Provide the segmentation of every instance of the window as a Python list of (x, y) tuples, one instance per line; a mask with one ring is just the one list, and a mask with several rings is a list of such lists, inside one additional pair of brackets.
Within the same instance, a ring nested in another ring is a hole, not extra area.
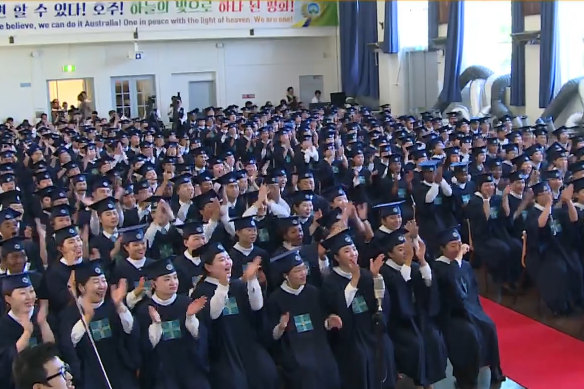
[(567, 2), (561, 1), (557, 1), (558, 11), (557, 21), (558, 31), (558, 40), (559, 58), (558, 63), (559, 81), (558, 90), (567, 82), (572, 79), (579, 77), (584, 76), (584, 24), (582, 21), (582, 17), (584, 10), (584, 2), (578, 1), (571, 1)]
[(417, 1), (405, 0), (403, 1), (397, 1), (397, 14), (399, 37), (399, 46), (400, 50), (426, 50), (428, 42), (428, 1)]
[(154, 76), (133, 76), (131, 77), (116, 77), (112, 78), (114, 94), (114, 100), (115, 108), (119, 115), (129, 118), (133, 118), (137, 117), (144, 118), (147, 116), (147, 108), (149, 98), (155, 95), (154, 90)]
[(85, 91), (92, 106), (94, 101), (93, 92), (93, 78), (85, 78), (83, 79), (72, 79), (48, 80), (49, 100), (49, 104), (52, 111), (59, 109), (52, 103), (58, 101), (62, 109), (64, 102), (69, 109), (72, 106), (78, 107), (79, 105), (78, 96), (80, 92)]
[(512, 50), (511, 31), (511, 1), (491, 1), (487, 2), (477, 1), (464, 1), (464, 28), (463, 51), (461, 69), (465, 70), (470, 66), (476, 65), (483, 66), (491, 70), (496, 74), (509, 74), (511, 69), (511, 54)]

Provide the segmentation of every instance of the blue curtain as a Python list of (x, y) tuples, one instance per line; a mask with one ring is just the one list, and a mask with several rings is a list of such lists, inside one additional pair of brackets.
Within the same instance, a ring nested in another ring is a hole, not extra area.
[(377, 42), (377, 3), (373, 1), (343, 1), (339, 2), (339, 32), (340, 38), (341, 76), (343, 91), (350, 96), (365, 96), (375, 98), (379, 98), (379, 80), (378, 69), (374, 52), (369, 48), (367, 44)]
[(385, 2), (385, 10), (384, 33), (384, 40), (382, 49), (384, 53), (398, 53), (399, 49), (398, 27), (397, 16), (397, 0), (391, 0)]
[(433, 50), (434, 46), (433, 40), (438, 37), (439, 33), (439, 1), (429, 1), (428, 4), (428, 48)]
[(540, 54), (540, 69), (539, 92), (539, 108), (546, 108), (553, 98), (556, 87), (558, 66), (558, 44), (557, 21), (557, 5), (556, 1), (541, 1), (541, 31)]
[(447, 36), (447, 42), (445, 54), (445, 66), (443, 87), (438, 100), (444, 105), (451, 102), (458, 102), (462, 101), (459, 78), (461, 67), (464, 33), (464, 1), (451, 1), (449, 7), (449, 14)]
[[(525, 106), (525, 43), (521, 42), (514, 42), (512, 47), (511, 70), (511, 88), (510, 103), (514, 106)], [(511, 29), (512, 33), (524, 32), (524, 21), (523, 2), (519, 1), (511, 1), (511, 14), (512, 20)]]

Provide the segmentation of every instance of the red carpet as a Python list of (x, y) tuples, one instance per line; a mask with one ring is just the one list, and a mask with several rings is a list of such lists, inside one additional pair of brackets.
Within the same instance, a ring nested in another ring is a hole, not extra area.
[(497, 326), (503, 372), (514, 381), (529, 389), (545, 389), (584, 388), (584, 342), (564, 334), (554, 329), (482, 297), (481, 302), (487, 314), (493, 319)]

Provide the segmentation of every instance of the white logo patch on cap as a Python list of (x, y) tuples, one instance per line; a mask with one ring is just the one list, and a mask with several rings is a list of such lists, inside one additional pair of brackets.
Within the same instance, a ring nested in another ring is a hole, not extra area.
[(293, 219), (292, 222), (293, 225), (298, 225), (298, 223), (299, 223), (297, 219)]
[(101, 269), (99, 267), (95, 267), (94, 272), (97, 274), (101, 274)]
[(349, 236), (345, 236), (345, 239), (344, 239), (346, 243), (351, 243), (352, 241), (350, 237)]
[(138, 239), (142, 239), (143, 238), (143, 234), (140, 232), (139, 231), (136, 235), (137, 240)]
[(16, 250), (20, 250), (21, 248), (22, 247), (18, 244), (15, 244), (14, 247)]
[(400, 236), (398, 240), (401, 242), (405, 242), (405, 238), (402, 234), (402, 236)]
[(174, 269), (172, 264), (167, 264), (166, 267), (167, 270), (172, 271)]
[(111, 203), (108, 203), (107, 207), (109, 208), (107, 209), (113, 209), (114, 207), (115, 206)]
[(27, 277), (23, 277), (22, 280), (23, 283), (28, 284), (29, 284), (29, 278)]

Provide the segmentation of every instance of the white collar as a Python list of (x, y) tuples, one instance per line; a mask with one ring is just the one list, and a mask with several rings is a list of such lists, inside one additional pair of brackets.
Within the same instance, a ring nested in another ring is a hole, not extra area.
[(143, 258), (139, 260), (135, 260), (130, 258), (131, 257), (127, 257), (126, 260), (137, 269), (141, 269), (144, 265), (146, 260), (146, 257)]
[(402, 265), (397, 264), (397, 263), (390, 258), (388, 258), (385, 262), (385, 264), (395, 270), (400, 271), (401, 271)]
[(481, 193), (477, 191), (477, 192), (474, 193), (475, 195), (484, 200), (485, 199)]
[(155, 226), (156, 231), (162, 231), (160, 230), (164, 229), (168, 232), (169, 231), (171, 227), (171, 223), (167, 223), (165, 226), (161, 226), (157, 224), (153, 223)]
[(76, 260), (75, 260), (73, 264), (69, 265), (66, 260), (62, 257), (60, 260), (61, 263), (67, 266), (72, 266), (77, 265), (83, 262), (83, 258), (81, 257)]
[(283, 242), (282, 245), (284, 248), (290, 251), (291, 250), (296, 250), (301, 248), (301, 246), (294, 246), (287, 242)]
[(176, 293), (172, 295), (172, 297), (166, 300), (164, 300), (160, 298), (154, 293), (151, 298), (152, 298), (153, 301), (159, 305), (166, 306), (173, 304), (177, 297), (177, 295)]
[(305, 218), (299, 217), (299, 220), (301, 224), (303, 224), (307, 222), (309, 218), (310, 217)]
[[(102, 306), (105, 300), (103, 300), (98, 303), (91, 303), (91, 304), (94, 309), (97, 309)], [(83, 297), (79, 296), (77, 301), (79, 306), (82, 306), (82, 298)]]
[(201, 264), (201, 260), (200, 257), (193, 257), (190, 253), (188, 249), (184, 251), (184, 256), (194, 264), (194, 265), (198, 266)]
[(110, 234), (104, 230), (102, 232), (105, 237), (109, 239), (113, 236), (117, 239), (118, 235), (117, 227), (112, 234)]
[(353, 279), (352, 278), (352, 274), (344, 271), (338, 266), (334, 266), (332, 270), (339, 275), (349, 280)]
[[(20, 323), (19, 320), (13, 312), (11, 309), (8, 313), (9, 316), (18, 323)], [(31, 319), (34, 313), (34, 307), (29, 313), (29, 319)]]
[(428, 186), (432, 186), (436, 183), (430, 183), (425, 180), (424, 180), (421, 182)]
[(541, 205), (537, 203), (534, 203), (533, 207), (541, 211), (544, 211), (544, 206)]
[(179, 199), (179, 204), (181, 207), (184, 206), (190, 206), (192, 203), (193, 202), (189, 200), (188, 202), (183, 202), (180, 200)]
[(213, 277), (207, 277), (206, 276), (205, 281), (217, 286), (221, 285), (218, 279)]
[(574, 206), (577, 208), (581, 210), (584, 210), (584, 204), (583, 204), (576, 202), (575, 201)]
[(281, 289), (290, 294), (298, 296), (302, 291), (304, 289), (304, 285), (301, 285), (298, 289), (294, 289), (289, 286), (286, 280), (280, 285)]
[(509, 194), (514, 197), (520, 200), (524, 199), (523, 198), (522, 194), (520, 195), (519, 195), (512, 191), (510, 191)]
[(388, 228), (385, 226), (381, 225), (379, 228), (379, 230), (387, 234), (391, 234), (394, 230), (392, 230)]
[(451, 262), (449, 258), (448, 260), (448, 258), (444, 256), (441, 256), (435, 259), (437, 260), (434, 260), (438, 262), (442, 262), (448, 264), (452, 263)]
[(242, 247), (238, 241), (233, 247), (235, 249), (244, 255), (247, 256), (252, 252), (254, 248), (253, 243), (250, 248), (244, 248), (243, 245)]
[[(25, 265), (24, 269), (23, 269), (22, 273), (28, 272), (30, 268), (30, 262), (26, 262)], [(6, 269), (0, 269), (0, 274), (11, 275), (12, 273)]]

